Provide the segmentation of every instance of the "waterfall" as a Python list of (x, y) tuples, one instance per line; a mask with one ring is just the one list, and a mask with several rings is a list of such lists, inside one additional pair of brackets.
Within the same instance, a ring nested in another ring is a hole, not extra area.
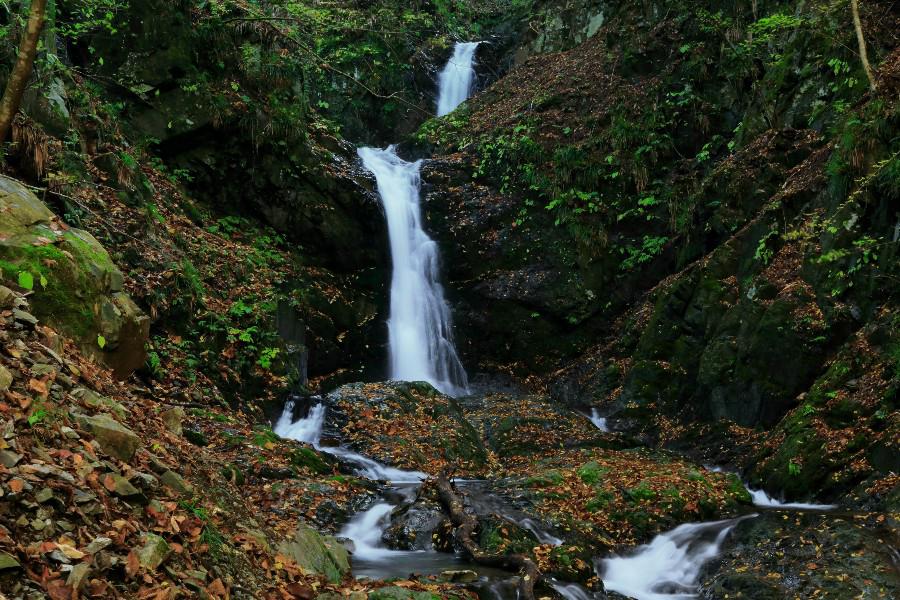
[[(439, 278), (439, 262), (437, 244), (423, 231), (420, 204), (420, 161), (408, 162), (398, 157), (394, 145), (384, 149), (360, 147), (358, 153), (365, 167), (375, 176), (380, 198), (386, 214), (393, 266), (389, 313), (390, 379), (405, 381), (427, 381), (442, 392), (454, 396), (467, 393), (468, 380), (453, 343), (450, 313)], [(438, 116), (447, 114), (468, 98), (474, 77), (474, 54), (479, 42), (456, 43), (453, 55), (440, 75), (438, 109)]]
[(468, 98), (472, 90), (475, 73), (473, 65), (475, 52), (479, 42), (462, 42), (455, 45), (453, 56), (449, 60), (439, 76), (439, 95), (437, 105), (437, 116), (443, 116), (451, 112)]
[(419, 178), (420, 161), (410, 163), (399, 158), (393, 146), (386, 149), (361, 148), (357, 151), (366, 168), (375, 175), (388, 226), (393, 267), (390, 297), (389, 334), (391, 379), (406, 381), (427, 381), (444, 393), (458, 395), (465, 393), (468, 384), (466, 374), (460, 362), (453, 344), (451, 318), (442, 287), (438, 281), (439, 265), (437, 245), (423, 230), (420, 207)]

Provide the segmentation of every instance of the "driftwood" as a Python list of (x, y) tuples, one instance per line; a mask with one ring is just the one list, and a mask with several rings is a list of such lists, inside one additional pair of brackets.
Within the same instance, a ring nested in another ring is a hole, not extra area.
[(465, 552), (474, 563), (515, 572), (523, 572), (519, 585), (519, 600), (534, 600), (534, 587), (541, 575), (534, 561), (522, 554), (485, 554), (472, 537), (478, 525), (478, 520), (476, 516), (466, 512), (460, 496), (455, 492), (447, 474), (443, 473), (434, 480), (435, 485), (440, 501), (448, 512), (452, 523), (456, 528), (454, 536)]

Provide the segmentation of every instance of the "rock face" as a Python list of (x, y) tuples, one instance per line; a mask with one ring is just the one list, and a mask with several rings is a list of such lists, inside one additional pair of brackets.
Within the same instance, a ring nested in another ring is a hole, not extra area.
[(149, 319), (123, 290), (124, 277), (99, 242), (87, 232), (62, 225), (54, 214), (27, 188), (13, 179), (0, 176), (0, 265), (4, 279), (34, 291), (31, 301), (33, 311), (38, 318), (49, 322), (77, 340), (83, 350), (108, 364), (118, 377), (124, 378), (145, 361), (144, 347), (149, 335)]
[(336, 583), (342, 580), (350, 571), (349, 556), (346, 549), (333, 537), (323, 536), (304, 524), (300, 524), (291, 539), (283, 541), (279, 548), (280, 553), (294, 560), (301, 568), (327, 577), (331, 582)]

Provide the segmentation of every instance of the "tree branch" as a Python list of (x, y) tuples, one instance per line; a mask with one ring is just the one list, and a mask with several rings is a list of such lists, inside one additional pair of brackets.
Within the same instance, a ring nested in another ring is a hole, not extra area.
[(851, 8), (854, 26), (858, 43), (860, 57), (864, 70), (869, 81), (871, 90), (876, 91), (876, 84), (873, 71), (868, 58), (867, 49), (862, 26), (859, 10), (859, 4), (858, 0), (851, 0)]

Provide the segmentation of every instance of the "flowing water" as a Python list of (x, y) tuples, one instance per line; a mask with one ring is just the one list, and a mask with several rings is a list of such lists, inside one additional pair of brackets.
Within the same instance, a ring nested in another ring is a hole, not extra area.
[(600, 416), (599, 412), (596, 408), (592, 408), (590, 416), (588, 417), (592, 424), (600, 430), (604, 432), (609, 432), (607, 420), (605, 417)]
[(765, 508), (787, 509), (794, 510), (827, 511), (834, 510), (838, 505), (830, 505), (811, 503), (788, 503), (780, 501), (774, 498), (761, 489), (753, 489), (745, 485), (746, 488), (751, 497), (753, 504), (758, 507)]
[[(489, 577), (493, 579), (508, 575), (503, 572), (475, 567), (458, 556), (434, 551), (400, 551), (386, 548), (382, 541), (382, 536), (389, 525), (392, 512), (398, 506), (382, 498), (366, 510), (355, 515), (337, 535), (352, 540), (354, 547), (352, 555), (353, 571), (356, 576), (383, 579), (409, 576), (414, 573), (423, 574), (436, 574), (446, 570), (475, 569), (485, 578)], [(320, 451), (334, 455), (353, 465), (358, 475), (371, 479), (391, 482), (384, 495), (398, 496), (403, 501), (412, 501), (420, 484), (428, 476), (423, 472), (402, 470), (387, 466), (345, 448), (320, 445), (327, 410), (323, 404), (313, 406), (306, 417), (293, 421), (294, 401), (288, 400), (273, 430), (281, 437), (308, 443)]]
[(460, 42), (455, 45), (454, 52), (439, 76), (439, 94), (437, 104), (437, 116), (443, 116), (450, 113), (466, 100), (471, 94), (475, 77), (474, 63), (475, 53), (480, 42)]
[(639, 600), (680, 600), (694, 597), (701, 567), (718, 554), (726, 537), (738, 522), (748, 517), (712, 522), (680, 525), (673, 530), (656, 536), (649, 544), (639, 547), (631, 556), (603, 559), (597, 564), (607, 591), (614, 591)]
[[(802, 503), (796, 502), (784, 502), (775, 498), (762, 489), (753, 489), (745, 481), (743, 484), (745, 488), (750, 495), (753, 503), (756, 507), (765, 508), (793, 510), (808, 511), (830, 511), (839, 507), (833, 504)], [(722, 473), (731, 473), (738, 475), (733, 471), (720, 466), (705, 465), (704, 468), (711, 472)]]
[(391, 379), (406, 381), (427, 381), (443, 392), (453, 396), (465, 394), (467, 386), (467, 377), (453, 345), (450, 313), (439, 278), (438, 246), (423, 230), (420, 206), (419, 181), (420, 161), (408, 162), (398, 157), (393, 146), (386, 149), (361, 148), (357, 151), (366, 168), (375, 175), (387, 220), (393, 266), (390, 297), (389, 332)]
[[(358, 152), (366, 168), (374, 174), (387, 219), (393, 264), (390, 311), (388, 322), (392, 380), (426, 381), (450, 396), (467, 393), (467, 377), (453, 345), (450, 313), (439, 279), (438, 247), (423, 230), (420, 203), (419, 162), (407, 162), (397, 156), (394, 146), (386, 149), (360, 148)], [(294, 401), (288, 401), (274, 429), (279, 436), (307, 443), (352, 465), (361, 477), (389, 482), (382, 497), (366, 510), (355, 515), (338, 534), (354, 541), (353, 568), (356, 577), (388, 578), (472, 568), (481, 574), (474, 586), (485, 597), (516, 598), (515, 582), (507, 574), (474, 566), (455, 555), (428, 551), (397, 551), (386, 548), (382, 540), (395, 508), (412, 501), (426, 473), (392, 468), (343, 447), (323, 447), (320, 443), (327, 410), (322, 403), (312, 407), (306, 417), (293, 421)], [(674, 600), (694, 597), (702, 566), (718, 554), (726, 537), (737, 523), (747, 516), (729, 520), (683, 525), (660, 535), (628, 556), (597, 560), (597, 569), (607, 589), (641, 600)], [(438, 116), (449, 113), (468, 98), (474, 82), (474, 57), (478, 42), (457, 43), (453, 55), (440, 75)], [(471, 488), (467, 496), (477, 512), (491, 512), (532, 532), (541, 543), (558, 545), (564, 542), (543, 529), (537, 522), (507, 505), (506, 501), (491, 494), (485, 482), (456, 480), (455, 484)], [(828, 510), (831, 506), (778, 502), (761, 490), (749, 490), (756, 505), (766, 507)], [(551, 580), (547, 582), (565, 600), (591, 600), (593, 593), (576, 584)], [(607, 420), (594, 408), (588, 418), (599, 430), (608, 431)]]
[[(443, 392), (453, 396), (465, 395), (468, 386), (467, 375), (458, 357), (453, 341), (450, 311), (439, 281), (439, 258), (437, 245), (423, 230), (420, 202), (420, 161), (408, 162), (398, 157), (395, 146), (384, 149), (360, 147), (358, 153), (365, 167), (375, 176), (379, 194), (386, 216), (391, 249), (392, 273), (388, 327), (390, 353), (391, 379), (406, 381), (427, 381)], [(438, 115), (446, 114), (468, 98), (474, 77), (474, 55), (478, 42), (457, 43), (453, 55), (440, 75)]]

